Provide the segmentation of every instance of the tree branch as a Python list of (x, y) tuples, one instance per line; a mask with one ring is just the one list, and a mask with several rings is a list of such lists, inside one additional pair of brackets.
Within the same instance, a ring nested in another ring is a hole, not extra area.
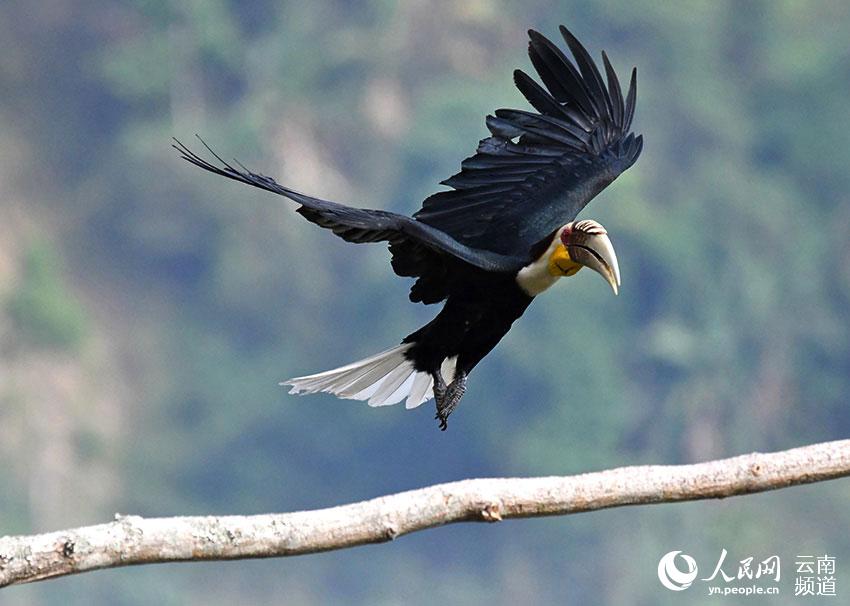
[(119, 515), (110, 523), (38, 535), (0, 537), (0, 587), (105, 568), (151, 563), (256, 558), (299, 555), (387, 541), (412, 532), (456, 522), (481, 521), (493, 522), (508, 518), (571, 514), (618, 506), (716, 498), (753, 493), (850, 475), (850, 439), (766, 454), (756, 453), (698, 464), (671, 466), (635, 466), (565, 477), (474, 479), (437, 485), (332, 508), (280, 514), (241, 516), (152, 518)]

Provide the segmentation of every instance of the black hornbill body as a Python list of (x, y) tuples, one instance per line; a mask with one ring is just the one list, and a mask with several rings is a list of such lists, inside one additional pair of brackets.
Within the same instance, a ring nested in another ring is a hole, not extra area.
[(354, 208), (298, 193), (244, 167), (234, 167), (209, 150), (221, 165), (212, 164), (177, 142), (176, 147), (185, 159), (211, 172), (288, 197), (300, 205), (296, 212), (352, 243), (388, 241), (396, 275), (417, 278), (410, 291), (411, 302), (446, 303), (433, 321), (406, 337), (399, 346), (341, 368), (288, 380), (292, 393), (329, 392), (343, 398), (366, 400), (375, 407), (405, 400), (410, 409), (434, 397), (442, 430), (465, 390), (469, 371), (496, 345), (536, 296), (560, 279), (588, 266), (601, 274), (617, 293), (619, 278), (616, 256), (604, 228), (593, 220), (574, 220), (587, 203), (635, 162), (642, 149), (642, 138), (630, 132), (636, 97), (636, 69), (632, 73), (626, 98), (606, 54), (602, 53), (606, 82), (584, 47), (563, 25), (560, 30), (574, 61), (541, 34), (530, 30), (529, 56), (546, 89), (520, 70), (513, 72), (516, 85), (537, 112), (501, 108), (485, 120), (491, 135), (480, 142), (475, 155), (463, 161), (461, 171), (442, 183), (452, 189), (431, 195), (413, 218), (386, 211)]

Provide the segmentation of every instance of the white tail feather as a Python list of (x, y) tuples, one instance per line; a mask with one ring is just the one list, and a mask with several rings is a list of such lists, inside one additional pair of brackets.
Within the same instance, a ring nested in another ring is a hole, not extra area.
[[(344, 399), (367, 400), (370, 406), (381, 406), (395, 404), (406, 398), (406, 409), (415, 408), (433, 397), (433, 379), (429, 373), (416, 371), (412, 362), (405, 357), (405, 353), (412, 344), (403, 344), (361, 360), (339, 368), (311, 375), (289, 379), (280, 385), (291, 385), (290, 394), (307, 394), (321, 392), (330, 393)], [(441, 372), (446, 382), (451, 382), (455, 372), (456, 356), (445, 360), (441, 367)]]
[(407, 409), (413, 408), (432, 397), (432, 388), (433, 380), (431, 376), (425, 373), (415, 373), (413, 384), (412, 383), (406, 404)]

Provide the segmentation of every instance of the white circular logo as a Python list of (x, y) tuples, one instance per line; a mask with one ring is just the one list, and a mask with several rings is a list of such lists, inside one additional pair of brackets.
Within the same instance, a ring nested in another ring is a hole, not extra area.
[[(665, 554), (660, 560), (658, 566), (658, 577), (661, 583), (668, 589), (675, 591), (681, 591), (688, 588), (696, 578), (698, 573), (696, 561), (692, 557), (677, 550)], [(686, 571), (682, 571), (677, 567), (675, 561), (678, 554), (684, 562), (686, 567)]]

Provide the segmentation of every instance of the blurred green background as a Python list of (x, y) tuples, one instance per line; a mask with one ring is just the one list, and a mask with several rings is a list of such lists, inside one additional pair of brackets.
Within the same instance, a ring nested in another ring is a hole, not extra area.
[[(275, 512), (334, 505), (437, 482), (480, 476), (569, 474), (628, 464), (683, 463), (848, 437), (850, 380), (850, 121), (850, 3), (838, 1), (570, 2), (342, 1), (4, 0), (0, 13), (0, 534), (30, 533), (103, 522), (116, 512), (154, 516)], [(295, 216), (292, 203), (209, 175), (177, 159), (170, 136), (192, 143), (197, 131), (221, 153), (307, 193), (358, 205), (411, 213), (486, 135), (482, 117), (499, 106), (528, 107), (510, 81), (513, 67), (531, 68), (524, 51), (528, 26), (555, 38), (565, 22), (597, 57), (606, 48), (621, 76), (639, 66), (636, 130), (647, 139), (640, 161), (581, 214), (606, 224), (618, 252), (624, 283), (616, 299), (599, 277), (585, 271), (542, 296), (472, 376), (471, 388), (445, 434), (438, 431), (431, 407), (375, 409), (325, 396), (291, 397), (276, 382), (291, 376), (332, 368), (394, 344), (437, 312), (405, 301), (410, 282), (391, 275), (386, 247), (349, 245)], [(1, 591), (1, 604), (515, 604), (702, 604), (734, 600), (707, 597), (704, 584), (679, 595), (666, 591), (655, 576), (659, 556), (680, 548), (710, 570), (725, 547), (730, 562), (779, 554), (783, 563), (782, 594), (768, 603), (793, 603), (793, 560), (798, 553), (837, 556), (837, 595), (850, 596), (850, 482), (835, 482), (724, 501), (631, 508), (560, 518), (448, 527), (408, 536), (390, 544), (291, 559), (157, 566), (105, 571)]]

